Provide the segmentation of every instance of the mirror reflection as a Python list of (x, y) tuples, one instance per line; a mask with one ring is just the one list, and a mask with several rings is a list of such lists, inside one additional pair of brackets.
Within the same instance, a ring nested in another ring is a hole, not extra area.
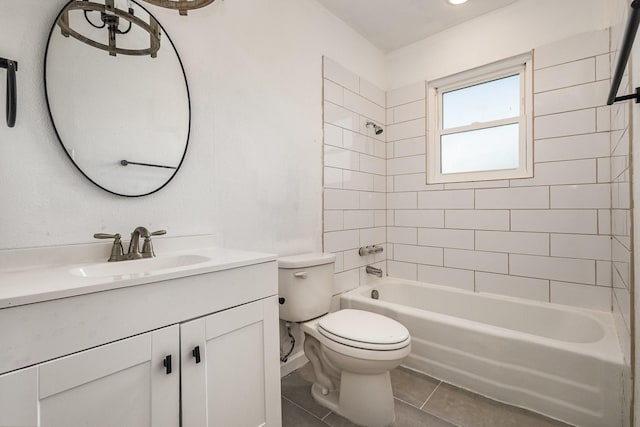
[(149, 194), (161, 188), (172, 179), (182, 162), (187, 147), (190, 125), (190, 107), (187, 83), (179, 56), (171, 41), (156, 19), (137, 2), (124, 0), (104, 0), (100, 1), (70, 1), (60, 12), (51, 31), (45, 61), (45, 81), (47, 100), (52, 120), (59, 138), (68, 156), (83, 174), (95, 184), (112, 193), (127, 196), (139, 196)]

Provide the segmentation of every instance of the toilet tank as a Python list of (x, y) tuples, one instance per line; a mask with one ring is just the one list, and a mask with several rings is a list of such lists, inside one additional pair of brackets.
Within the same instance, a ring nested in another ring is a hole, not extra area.
[(300, 322), (315, 318), (329, 312), (333, 290), (333, 282), (335, 255), (326, 253), (313, 253), (278, 258), (280, 309), (280, 319), (293, 322)]

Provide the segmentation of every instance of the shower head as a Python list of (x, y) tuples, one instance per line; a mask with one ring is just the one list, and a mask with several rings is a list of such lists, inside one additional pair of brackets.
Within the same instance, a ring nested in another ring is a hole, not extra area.
[(368, 121), (366, 124), (366, 128), (373, 127), (376, 135), (379, 135), (383, 133), (383, 128), (375, 123), (371, 121)]

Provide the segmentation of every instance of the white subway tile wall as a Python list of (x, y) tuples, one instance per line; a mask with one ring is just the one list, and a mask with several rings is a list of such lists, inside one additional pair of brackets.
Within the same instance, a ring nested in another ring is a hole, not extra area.
[[(534, 148), (535, 176), (529, 179), (426, 185), (424, 139), (427, 133), (425, 122), (425, 82), (387, 92), (388, 158), (387, 162), (388, 190), (388, 267), (390, 275), (472, 290), (606, 310), (611, 310), (611, 283), (624, 284), (628, 276), (628, 214), (612, 219), (611, 204), (618, 193), (620, 206), (628, 206), (628, 147), (628, 132), (619, 132), (620, 143), (611, 142), (611, 128), (623, 130), (629, 115), (614, 118), (605, 104), (610, 79), (609, 30), (587, 33), (534, 51)], [(612, 258), (611, 241), (611, 223), (618, 224), (619, 233), (627, 233), (617, 246), (621, 261)], [(621, 158), (614, 163), (609, 157), (617, 146)], [(618, 282), (611, 279), (612, 267), (615, 272), (619, 265)], [(621, 184), (614, 189), (611, 179)], [(442, 250), (442, 264), (439, 255), (436, 250)]]
[(609, 30), (604, 30), (586, 33), (536, 49), (534, 67), (536, 71), (543, 69), (589, 58), (609, 53)]
[[(526, 179), (426, 185), (426, 81), (385, 93), (325, 57), (325, 202), (324, 250), (338, 253), (342, 260), (337, 268), (336, 292), (350, 289), (367, 280), (362, 267), (368, 264), (380, 265), (391, 276), (471, 290), (605, 310), (620, 312), (620, 323), (629, 326), (630, 251), (629, 112), (625, 104), (611, 108), (605, 105), (611, 71), (610, 30), (592, 32), (534, 50), (534, 177)], [(359, 257), (356, 247), (375, 243), (386, 247), (382, 255)], [(385, 132), (378, 136), (364, 126), (368, 119), (385, 126)]]
[(478, 292), (485, 292), (529, 299), (545, 302), (549, 302), (549, 282), (546, 280), (509, 275), (479, 272), (475, 272), (475, 290)]
[[(387, 182), (386, 177), (386, 93), (325, 56), (324, 61), (324, 221), (324, 251), (336, 253), (337, 261), (335, 266), (334, 295), (345, 292), (358, 286), (364, 275), (359, 271), (369, 264), (387, 270), (386, 261), (387, 222), (386, 207)], [(358, 255), (358, 247), (376, 244), (385, 248), (385, 252), (364, 256)], [(397, 197), (398, 206), (406, 205), (411, 208), (417, 207), (417, 196), (414, 192), (413, 202), (406, 197)], [(375, 135), (373, 128), (366, 127), (367, 121), (372, 121), (384, 128), (385, 132), (381, 135)], [(418, 106), (418, 110), (406, 109), (403, 114), (420, 116), (424, 121), (424, 113), (420, 114)], [(412, 244), (417, 244), (417, 232), (415, 234)]]

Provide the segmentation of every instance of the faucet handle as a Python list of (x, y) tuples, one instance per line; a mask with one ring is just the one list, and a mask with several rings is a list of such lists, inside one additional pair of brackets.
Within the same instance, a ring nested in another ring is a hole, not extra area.
[(96, 233), (93, 238), (100, 239), (114, 239), (114, 241), (111, 250), (111, 254), (107, 262), (113, 262), (120, 261), (124, 260), (124, 255), (123, 248), (121, 240), (121, 235), (117, 233), (112, 235), (103, 233)]
[(145, 258), (155, 257), (155, 254), (151, 240), (151, 236), (165, 235), (168, 232), (165, 230), (159, 230), (153, 232), (146, 236), (143, 245), (142, 252), (142, 256)]
[(120, 239), (121, 237), (121, 235), (116, 233), (116, 234), (97, 233), (93, 235), (94, 238), (99, 239)]

